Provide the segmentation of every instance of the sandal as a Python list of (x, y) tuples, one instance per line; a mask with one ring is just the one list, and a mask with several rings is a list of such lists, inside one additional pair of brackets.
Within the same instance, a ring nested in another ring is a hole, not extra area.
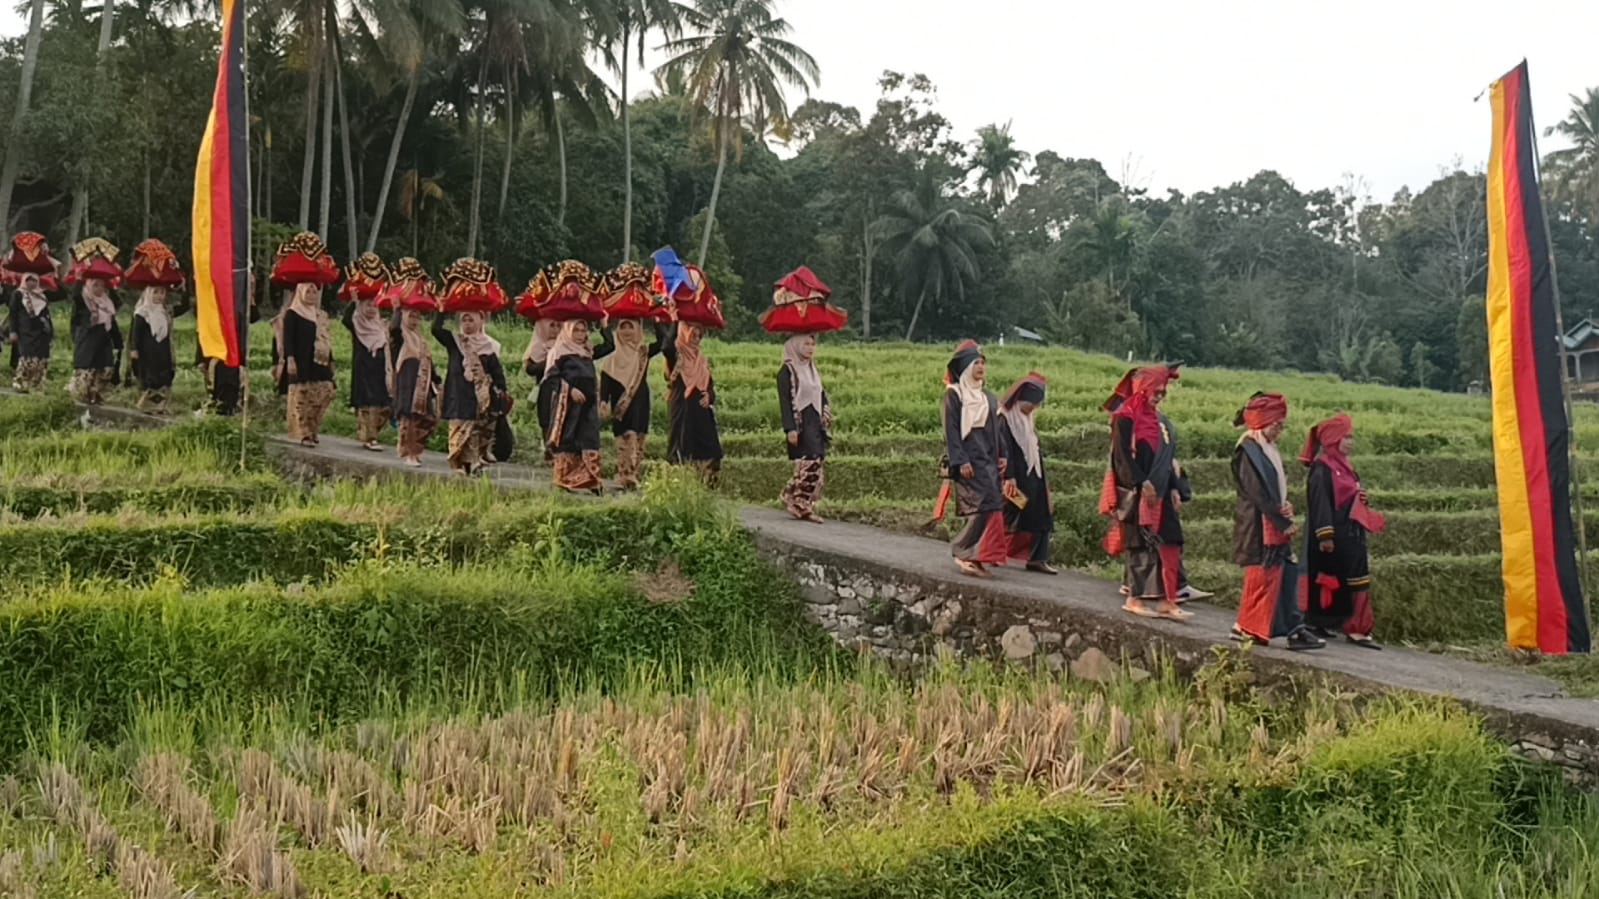
[(1154, 616), (1170, 620), (1181, 622), (1186, 622), (1194, 617), (1195, 614), (1174, 606), (1172, 608), (1166, 609), (1157, 609), (1153, 611)]
[(980, 566), (975, 563), (960, 559), (955, 559), (955, 563), (962, 573), (970, 577), (979, 578), (987, 577), (987, 575)]
[(1158, 613), (1138, 601), (1133, 601), (1132, 603), (1123, 605), (1122, 610), (1138, 617), (1149, 618), (1159, 617)]

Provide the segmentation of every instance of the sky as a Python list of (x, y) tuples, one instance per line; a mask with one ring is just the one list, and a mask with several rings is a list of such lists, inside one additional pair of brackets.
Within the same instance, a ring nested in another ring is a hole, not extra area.
[[(823, 74), (814, 96), (871, 111), (877, 98), (876, 80), (883, 70), (926, 73), (939, 89), (939, 107), (963, 140), (984, 124), (1009, 122), (1022, 149), (1099, 159), (1113, 178), (1160, 193), (1172, 188), (1191, 193), (1243, 180), (1261, 169), (1275, 169), (1304, 190), (1351, 183), (1361, 195), (1383, 202), (1402, 186), (1423, 187), (1456, 160), (1472, 169), (1486, 163), (1489, 125), (1487, 98), (1474, 102), (1490, 81), (1527, 58), (1540, 128), (1566, 117), (1570, 95), (1599, 85), (1599, 0), (1343, 0), (1337, 4), (1304, 0), (1141, 0), (1061, 3), (1048, 0), (774, 0), (779, 13), (791, 23), (794, 41), (813, 53)], [(15, 35), (25, 27), (13, 1), (0, 5), (0, 34)]]

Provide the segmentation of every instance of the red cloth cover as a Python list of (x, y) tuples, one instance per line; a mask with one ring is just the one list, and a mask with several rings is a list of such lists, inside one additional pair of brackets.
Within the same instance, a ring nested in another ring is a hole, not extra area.
[(442, 310), (450, 313), (473, 312), (492, 314), (509, 306), (509, 299), (503, 288), (497, 283), (495, 269), (487, 263), (473, 258), (459, 258), (446, 269), (442, 276), (444, 283)]
[(325, 286), (337, 283), (341, 276), (338, 265), (319, 236), (310, 232), (301, 232), (278, 247), (274, 266), (270, 279), (272, 284), (279, 286), (294, 286), (304, 283), (312, 283)]
[(158, 239), (151, 238), (142, 242), (134, 249), (132, 261), (123, 276), (123, 283), (131, 287), (141, 288), (151, 286), (174, 288), (181, 287), (185, 282), (177, 257), (168, 246)]
[(46, 240), (41, 233), (29, 231), (19, 233), (12, 238), (10, 252), (0, 264), (0, 268), (19, 273), (29, 273), (42, 275), (55, 274), (57, 270), (57, 262), (50, 255)]

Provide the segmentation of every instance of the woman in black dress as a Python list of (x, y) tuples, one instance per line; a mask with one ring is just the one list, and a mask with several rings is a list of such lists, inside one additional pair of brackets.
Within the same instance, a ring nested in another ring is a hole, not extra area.
[(22, 394), (40, 390), (45, 384), (54, 336), (53, 321), (40, 278), (37, 274), (28, 273), (20, 276), (20, 285), (10, 298), (7, 323), (0, 333), (11, 348), (14, 365), (13, 389)]
[(381, 451), (382, 447), (377, 438), (389, 422), (392, 412), (390, 386), (389, 329), (372, 299), (358, 299), (346, 305), (342, 321), (352, 336), (350, 404), (357, 418), (357, 438), (368, 451)]
[(551, 412), (548, 443), (553, 454), (555, 485), (570, 492), (600, 493), (602, 487), (600, 454), (599, 389), (587, 321), (573, 320), (563, 324), (559, 335), (549, 353), (545, 380), (555, 383), (555, 395)]
[(715, 387), (709, 363), (700, 350), (705, 328), (699, 325), (678, 323), (672, 338), (662, 347), (667, 366), (669, 420), (668, 459), (671, 463), (693, 467), (707, 486), (714, 488), (718, 485), (723, 454), (715, 412)]
[(1111, 412), (1110, 470), (1115, 481), (1110, 512), (1116, 517), (1116, 546), (1124, 556), (1125, 611), (1141, 617), (1162, 617), (1182, 621), (1193, 616), (1178, 607), (1183, 534), (1180, 517), (1184, 485), (1180, 480), (1173, 445), (1163, 437), (1158, 408), (1165, 399), (1170, 382), (1179, 376), (1174, 366), (1156, 365), (1128, 372), (1104, 407)]
[(498, 342), (484, 332), (484, 315), (476, 312), (461, 312), (459, 316), (460, 334), (452, 333), (446, 326), (443, 312), (435, 317), (431, 334), (448, 350), (449, 362), (444, 384), (442, 418), (449, 422), (449, 464), (458, 474), (468, 475), (482, 468), (493, 443), (498, 403), (503, 403), (506, 386)]
[(289, 435), (308, 447), (317, 446), (324, 417), (335, 396), (334, 374), (329, 317), (321, 307), (321, 286), (308, 282), (295, 285), (292, 303), (282, 312), (281, 321), (284, 372), (288, 385), (288, 413)]
[(168, 288), (161, 286), (145, 286), (134, 310), (128, 349), (130, 370), (142, 390), (136, 408), (164, 415), (168, 410), (175, 373), (175, 363), (172, 345), (172, 319), (186, 311), (182, 305), (172, 309), (168, 304)]
[(562, 322), (546, 319), (537, 319), (533, 326), (533, 335), (523, 357), (524, 372), (536, 382), (534, 402), (546, 462), (553, 462), (553, 453), (550, 447), (550, 420), (558, 385), (545, 379), (550, 351), (561, 329)]
[(961, 343), (948, 365), (942, 411), (948, 476), (953, 485), (957, 501), (957, 514), (967, 518), (967, 524), (952, 542), (952, 555), (963, 574), (976, 577), (988, 577), (987, 565), (1003, 565), (1007, 556), (1003, 514), (1004, 502), (1001, 479), (1005, 463), (997, 422), (997, 398), (985, 389), (986, 359), (974, 340)]
[(1371, 582), (1367, 534), (1381, 532), (1386, 524), (1382, 516), (1369, 508), (1359, 478), (1347, 456), (1352, 430), (1352, 419), (1344, 412), (1311, 428), (1300, 461), (1309, 467), (1307, 488), (1308, 528), (1305, 553), (1308, 594), (1305, 623), (1318, 637), (1329, 638), (1341, 631), (1347, 642), (1364, 648), (1381, 649), (1372, 638), (1374, 618), (1370, 601)]
[(71, 386), (72, 397), (78, 402), (97, 406), (104, 401), (105, 392), (116, 384), (124, 342), (116, 317), (116, 305), (106, 281), (100, 278), (88, 278), (83, 281), (73, 308), (71, 319), (74, 344), (74, 371)]
[(644, 326), (641, 319), (624, 319), (619, 321), (596, 352), (596, 359), (604, 358), (600, 377), (601, 419), (610, 419), (617, 452), (616, 481), (621, 490), (636, 489), (640, 482), (639, 475), (645, 453), (651, 413), (651, 393), (648, 383), (649, 360), (661, 352), (665, 338), (663, 326), (656, 325), (655, 340), (646, 347), (643, 342)]
[(1003, 398), (998, 422), (1005, 457), (1009, 462), (1003, 488), (1007, 501), (1003, 511), (1011, 558), (1024, 560), (1027, 570), (1052, 575), (1058, 573), (1049, 563), (1050, 542), (1054, 524), (1054, 509), (1036, 429), (1035, 413), (1046, 397), (1047, 380), (1038, 372), (1032, 372), (1013, 385)]
[(817, 338), (813, 333), (791, 336), (784, 345), (783, 363), (777, 375), (777, 388), (783, 429), (785, 433), (789, 458), (794, 464), (793, 475), (781, 494), (785, 509), (795, 519), (817, 523), (824, 521), (814, 511), (823, 489), (825, 457), (831, 438), (832, 414), (827, 395), (814, 362)]
[(389, 347), (394, 386), (392, 411), (398, 427), (397, 451), (404, 463), (412, 467), (421, 467), (420, 459), (429, 439), (437, 427), (439, 418), (439, 379), (435, 371), (431, 349), (422, 331), (422, 312), (419, 306), (404, 307), (393, 316)]

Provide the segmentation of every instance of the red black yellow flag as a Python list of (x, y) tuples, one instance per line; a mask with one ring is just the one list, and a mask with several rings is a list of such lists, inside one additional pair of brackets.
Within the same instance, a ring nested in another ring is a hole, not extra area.
[(1490, 87), (1493, 122), (1492, 147), (1487, 176), (1489, 251), (1487, 302), (1494, 444), (1501, 523), (1507, 635), (1510, 646), (1557, 654), (1589, 651), (1590, 635), (1578, 569), (1570, 496), (1569, 432), (1564, 400), (1553, 270), (1541, 198), (1527, 68), (1525, 61)]
[(212, 108), (206, 125), (197, 160), (192, 218), (195, 292), (198, 334), (203, 355), (231, 366), (242, 365), (248, 325), (250, 243), (248, 137), (245, 83), (244, 0), (222, 0), (222, 38)]

